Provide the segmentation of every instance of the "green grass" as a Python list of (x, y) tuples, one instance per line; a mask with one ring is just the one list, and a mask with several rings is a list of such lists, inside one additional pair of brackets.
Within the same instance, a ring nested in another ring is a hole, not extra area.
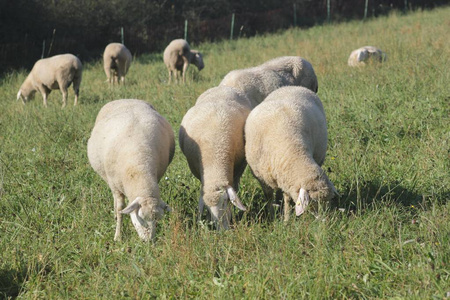
[[(448, 35), (450, 7), (406, 15), (394, 14), (364, 23), (358, 22), (315, 27), (308, 30), (292, 29), (276, 34), (210, 44), (193, 45), (204, 53), (206, 67), (200, 74), (190, 67), (189, 84), (168, 86), (161, 53), (138, 56), (132, 64), (126, 87), (108, 89), (100, 61), (85, 65), (79, 106), (61, 110), (61, 95), (57, 90), (50, 95), (48, 109), (43, 107), (40, 95), (25, 106), (14, 100), (18, 90), (27, 73), (22, 71), (7, 74), (0, 82), (0, 298), (82, 299), (151, 298), (257, 299), (390, 298), (441, 299), (450, 297), (450, 206), (449, 202), (450, 76), (450, 40)], [(112, 196), (107, 186), (91, 168), (87, 160), (86, 145), (99, 109), (109, 101), (122, 98), (140, 98), (152, 103), (161, 114), (167, 118), (177, 133), (183, 115), (206, 89), (217, 85), (226, 73), (233, 69), (253, 66), (280, 55), (300, 55), (313, 63), (319, 80), (319, 95), (323, 102), (328, 120), (329, 144), (325, 168), (341, 194), (338, 205), (346, 211), (332, 210), (321, 220), (307, 214), (284, 225), (281, 219), (269, 221), (263, 214), (264, 200), (260, 187), (247, 168), (242, 181), (240, 198), (250, 208), (247, 213), (235, 212), (237, 221), (231, 231), (215, 232), (195, 218), (200, 184), (191, 174), (178, 147), (173, 161), (160, 185), (163, 199), (175, 209), (160, 222), (155, 244), (141, 242), (127, 217), (122, 242), (113, 242), (115, 224)], [(345, 65), (350, 51), (364, 45), (375, 45), (387, 52), (388, 60), (384, 65), (353, 69)]]

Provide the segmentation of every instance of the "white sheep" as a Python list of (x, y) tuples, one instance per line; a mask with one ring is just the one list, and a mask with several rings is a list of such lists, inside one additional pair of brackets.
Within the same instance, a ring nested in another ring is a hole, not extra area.
[(245, 127), (245, 147), (247, 162), (253, 173), (260, 182), (267, 198), (271, 201), (274, 189), (281, 189), (284, 194), (284, 207), (285, 220), (289, 220), (289, 209), (290, 199), (296, 199), (296, 214), (301, 215), (308, 204), (310, 197), (321, 203), (325, 203), (333, 198), (338, 192), (320, 166), (324, 163), (327, 146), (327, 128), (325, 115), (321, 101), (315, 93), (303, 87), (295, 87), (291, 86), (280, 88), (272, 93), (248, 115)]
[(73, 82), (73, 88), (75, 95), (74, 105), (77, 105), (80, 85), (82, 78), (82, 65), (80, 60), (75, 56), (71, 54), (64, 54), (38, 60), (33, 67), (30, 73), (21, 86), (17, 96), (17, 101), (21, 98), (23, 103), (33, 98), (36, 91), (38, 91), (42, 94), (44, 106), (47, 106), (47, 98), (51, 91), (55, 89), (60, 89), (63, 97), (63, 103), (62, 107), (65, 107), (68, 93), (68, 88)]
[(126, 74), (127, 74), (132, 61), (132, 57), (131, 53), (123, 44), (119, 43), (111, 43), (107, 45), (103, 54), (104, 70), (107, 77), (107, 81), (111, 84), (117, 83), (121, 82), (124, 83)]
[(202, 55), (199, 51), (195, 50), (191, 50), (189, 45), (187, 41), (183, 39), (176, 39), (171, 42), (164, 50), (163, 59), (169, 73), (169, 82), (171, 84), (173, 72), (177, 81), (178, 81), (178, 72), (181, 72), (183, 82), (186, 83), (186, 70), (190, 64), (194, 64), (200, 72), (204, 68), (204, 64)]
[(237, 196), (239, 181), (246, 166), (244, 140), (244, 127), (245, 121), (251, 109), (248, 99), (230, 87), (214, 87), (204, 92), (198, 99), (195, 105), (187, 112), (182, 121), (179, 133), (179, 146), (186, 157), (191, 171), (201, 182), (201, 193), (199, 201), (199, 211), (201, 215), (205, 203), (211, 214), (212, 219), (219, 229), (228, 229), (231, 213), (228, 205), (229, 201), (242, 210), (246, 209)]
[(387, 60), (387, 56), (386, 53), (379, 49), (375, 47), (371, 46), (365, 46), (351, 52), (351, 53), (348, 59), (348, 65), (353, 67), (358, 66), (363, 66), (368, 62), (370, 61), (383, 62)]
[[(144, 101), (132, 99), (124, 99), (110, 102), (103, 106), (98, 115), (87, 146), (89, 160), (92, 167), (107, 183), (113, 193), (116, 222), (116, 228), (114, 240), (121, 240), (121, 234), (122, 214), (130, 214), (132, 222), (140, 238), (145, 241), (151, 240), (155, 237), (156, 221), (162, 217), (165, 210), (169, 210), (168, 206), (160, 197), (158, 182), (165, 172), (173, 157), (175, 148), (174, 134), (172, 128), (166, 119), (161, 116), (151, 105)], [(128, 207), (124, 208), (125, 204), (124, 199), (125, 195), (129, 201)]]
[(260, 103), (273, 91), (283, 86), (303, 86), (315, 92), (318, 90), (318, 83), (316, 75), (312, 66), (307, 60), (297, 56), (283, 56), (268, 61), (258, 66), (246, 69), (235, 70), (228, 73), (221, 82), (220, 85), (233, 87), (245, 93), (254, 107)]

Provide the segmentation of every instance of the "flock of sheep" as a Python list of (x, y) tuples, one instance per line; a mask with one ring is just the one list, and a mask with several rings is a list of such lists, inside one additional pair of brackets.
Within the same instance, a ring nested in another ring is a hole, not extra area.
[[(260, 183), (270, 208), (274, 197), (274, 191), (280, 189), (284, 196), (284, 219), (288, 221), (293, 200), (296, 214), (301, 215), (309, 204), (325, 205), (339, 193), (321, 167), (325, 158), (327, 146), (327, 126), (323, 106), (317, 94), (318, 82), (312, 64), (297, 55), (274, 58), (256, 67), (230, 71), (217, 86), (209, 89), (199, 96), (194, 106), (188, 110), (181, 122), (178, 139), (180, 147), (194, 176), (201, 181), (199, 212), (206, 206), (217, 229), (228, 229), (230, 225), (231, 209), (229, 202), (241, 210), (247, 210), (237, 195), (240, 179), (247, 165)], [(92, 167), (107, 183), (113, 193), (116, 222), (115, 240), (121, 240), (122, 215), (128, 213), (141, 240), (148, 241), (155, 237), (156, 223), (170, 207), (161, 198), (158, 184), (173, 158), (175, 150), (175, 137), (171, 125), (146, 101), (131, 99), (109, 101), (99, 112), (87, 146), (89, 160)], [(81, 61), (70, 53), (38, 60), (18, 92), (17, 99), (21, 98), (24, 103), (38, 91), (42, 94), (46, 107), (48, 95), (52, 89), (60, 89), (63, 95), (63, 108), (66, 104), (68, 87), (73, 83), (76, 106), (82, 74)], [(191, 49), (185, 40), (179, 39), (171, 42), (164, 51), (164, 61), (169, 73), (169, 83), (181, 73), (182, 81), (186, 82), (186, 70), (190, 64), (195, 64), (200, 71), (204, 66), (201, 53)], [(123, 82), (133, 59), (130, 52), (123, 44), (113, 43), (107, 46), (103, 56), (105, 73), (110, 84)], [(349, 66), (363, 65), (369, 59), (384, 61), (387, 55), (375, 47), (363, 47), (352, 52), (348, 61)], [(125, 197), (130, 201), (126, 206)]]

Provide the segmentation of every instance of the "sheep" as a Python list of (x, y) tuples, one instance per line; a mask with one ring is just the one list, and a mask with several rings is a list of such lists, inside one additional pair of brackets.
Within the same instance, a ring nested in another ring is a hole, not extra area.
[(252, 103), (252, 108), (260, 103), (273, 91), (283, 86), (288, 86), (293, 85), (306, 87), (314, 92), (318, 92), (318, 82), (312, 65), (306, 60), (297, 56), (283, 56), (268, 61), (258, 66), (246, 69), (235, 70), (228, 73), (221, 82), (220, 85), (233, 87), (245, 93)]
[[(156, 222), (163, 216), (164, 212), (170, 210), (169, 206), (160, 198), (159, 182), (173, 158), (175, 149), (174, 133), (169, 122), (156, 111), (153, 106), (142, 100), (130, 99), (123, 99), (110, 102), (103, 106), (98, 115), (87, 146), (89, 162), (94, 170), (106, 181), (112, 192), (114, 200), (114, 206), (116, 221), (115, 241), (121, 240), (121, 234), (122, 214), (129, 214), (133, 224), (140, 238), (145, 241), (153, 240), (156, 232)], [(129, 200), (129, 204), (124, 208), (125, 203), (124, 199), (125, 195)]]
[(284, 196), (284, 220), (289, 221), (290, 199), (296, 199), (295, 211), (298, 216), (303, 213), (311, 198), (322, 204), (332, 199), (337, 193), (336, 189), (324, 172), (321, 167), (325, 159), (327, 144), (327, 128), (324, 110), (319, 97), (313, 92), (303, 87), (290, 86), (281, 88), (271, 93), (262, 103), (252, 110), (247, 119), (245, 126), (245, 151), (248, 164), (253, 174), (260, 182), (267, 199), (272, 200), (274, 189), (282, 189)]
[(80, 85), (82, 78), (82, 65), (80, 60), (75, 56), (71, 54), (64, 54), (38, 60), (34, 65), (31, 71), (21, 86), (17, 96), (17, 100), (22, 99), (23, 104), (34, 97), (35, 92), (38, 91), (42, 94), (44, 107), (47, 107), (47, 99), (52, 89), (60, 89), (62, 93), (63, 109), (66, 105), (68, 88), (73, 82), (73, 88), (75, 95), (74, 105), (77, 105)]
[(172, 74), (175, 73), (175, 78), (178, 82), (178, 71), (180, 71), (182, 76), (183, 83), (187, 82), (186, 81), (186, 71), (188, 67), (191, 63), (198, 67), (199, 72), (204, 68), (204, 64), (202, 55), (199, 51), (195, 50), (190, 50), (190, 47), (187, 41), (183, 39), (176, 39), (171, 42), (164, 50), (163, 59), (169, 73), (169, 85), (172, 80)]
[(132, 58), (131, 52), (121, 43), (111, 43), (106, 46), (103, 54), (104, 70), (107, 76), (107, 80), (110, 84), (119, 83), (119, 78), (121, 83), (125, 83), (125, 77), (128, 71), (131, 64)]
[(371, 46), (365, 46), (351, 52), (351, 53), (348, 59), (348, 65), (352, 67), (360, 66), (364, 66), (367, 62), (372, 61), (374, 61), (383, 62), (387, 60), (387, 56), (386, 53), (379, 49), (375, 47)]
[(199, 203), (199, 212), (201, 216), (205, 204), (210, 212), (213, 221), (219, 230), (228, 229), (231, 215), (228, 200), (241, 210), (247, 210), (237, 195), (240, 178), (246, 167), (244, 141), (244, 123), (251, 109), (249, 100), (232, 88), (221, 86), (212, 88), (204, 92), (197, 100), (195, 105), (189, 109), (183, 118), (179, 132), (179, 145), (188, 162), (191, 171), (201, 182), (201, 187)]

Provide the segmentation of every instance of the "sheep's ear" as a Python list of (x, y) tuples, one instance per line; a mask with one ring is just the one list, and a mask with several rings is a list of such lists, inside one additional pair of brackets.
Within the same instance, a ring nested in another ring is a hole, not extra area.
[(229, 199), (233, 205), (234, 205), (238, 208), (243, 211), (246, 211), (246, 207), (242, 204), (234, 189), (230, 186), (227, 186), (226, 189), (227, 194)]
[(334, 183), (329, 182), (331, 183), (331, 187), (335, 197), (341, 197), (341, 196), (334, 185), (332, 184)]
[(140, 202), (142, 199), (142, 197), (138, 197), (130, 203), (129, 204), (126, 208), (120, 211), (121, 214), (129, 214), (134, 211), (139, 209), (141, 206)]
[(310, 201), (310, 198), (308, 193), (305, 189), (301, 188), (299, 194), (298, 198), (295, 205), (296, 216), (298, 216), (304, 213), (305, 210)]
[(162, 200), (163, 204), (163, 207), (164, 211), (171, 212), (172, 212), (172, 208), (166, 203), (163, 201)]
[(17, 95), (17, 100), (19, 100), (21, 96), (22, 92), (20, 89)]

